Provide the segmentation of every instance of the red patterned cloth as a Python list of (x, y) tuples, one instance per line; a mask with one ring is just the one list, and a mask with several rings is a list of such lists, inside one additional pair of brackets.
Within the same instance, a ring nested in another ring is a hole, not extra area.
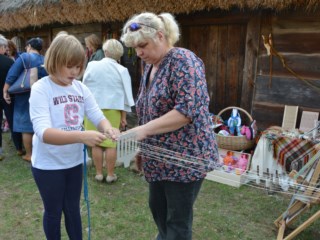
[(278, 163), (284, 167), (287, 172), (291, 172), (293, 170), (299, 171), (308, 161), (316, 153), (315, 144), (312, 142), (307, 140), (295, 138), (280, 136), (273, 140), (272, 142), (274, 150), (274, 158)]

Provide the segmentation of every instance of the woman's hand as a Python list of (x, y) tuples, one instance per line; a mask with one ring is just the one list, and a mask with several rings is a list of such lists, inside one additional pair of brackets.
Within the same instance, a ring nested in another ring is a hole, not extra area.
[(121, 111), (121, 118), (120, 125), (120, 129), (122, 129), (122, 131), (126, 131), (127, 122), (126, 117), (126, 113), (125, 111)]
[(107, 138), (111, 138), (113, 141), (117, 141), (118, 138), (120, 133), (119, 129), (113, 128), (108, 128), (110, 129), (106, 129), (104, 132), (104, 134)]
[(11, 103), (11, 99), (10, 94), (6, 91), (3, 92), (3, 97), (6, 103), (9, 104)]
[(120, 125), (121, 129), (125, 131), (126, 129), (127, 123), (126, 119), (121, 119)]
[(5, 83), (3, 89), (3, 97), (7, 104), (10, 104), (11, 102), (10, 94), (9, 94), (8, 90), (10, 86), (8, 83)]

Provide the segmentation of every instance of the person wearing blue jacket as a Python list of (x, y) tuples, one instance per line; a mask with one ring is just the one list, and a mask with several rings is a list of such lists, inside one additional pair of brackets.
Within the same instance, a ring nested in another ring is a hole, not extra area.
[[(43, 67), (39, 67), (44, 64), (44, 56), (40, 54), (43, 46), (43, 42), (41, 38), (33, 38), (26, 42), (26, 53), (22, 53), (17, 59), (12, 66), (9, 71), (3, 88), (3, 96), (5, 101), (10, 105), (12, 100), (8, 91), (9, 87), (17, 80), (19, 76), (24, 70), (24, 64), (28, 68), (38, 67), (38, 79), (48, 75)], [(23, 143), (26, 153), (22, 157), (23, 160), (30, 162), (32, 153), (32, 145), (33, 127), (30, 118), (29, 109), (29, 105), (30, 91), (25, 93), (17, 94), (13, 95), (14, 100), (13, 129), (14, 132), (21, 132), (22, 134)]]

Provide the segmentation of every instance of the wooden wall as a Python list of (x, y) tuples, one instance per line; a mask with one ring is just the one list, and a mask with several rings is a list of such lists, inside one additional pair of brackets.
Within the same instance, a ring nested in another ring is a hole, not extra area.
[[(284, 109), (284, 105), (294, 105), (299, 106), (299, 112), (297, 120), (297, 128), (299, 128), (301, 116), (303, 110), (320, 112), (320, 104), (319, 100), (320, 94), (320, 13), (311, 13), (295, 12), (297, 13), (269, 14), (265, 14), (262, 19), (261, 34), (267, 36), (271, 33), (273, 47), (283, 58), (288, 69), (284, 66), (280, 56), (269, 56), (262, 40), (260, 41), (257, 74), (253, 99), (252, 113), (262, 129), (272, 125), (281, 125)], [(289, 70), (293, 71), (298, 77), (293, 75)], [(307, 83), (299, 79), (299, 77), (307, 81)]]
[[(228, 12), (215, 11), (215, 12), (196, 14), (184, 16), (180, 16), (178, 20), (181, 25), (181, 39), (178, 45), (189, 49), (196, 53), (205, 63), (208, 88), (211, 101), (210, 104), (210, 111), (216, 115), (222, 110), (230, 106), (240, 106), (244, 109), (250, 112), (253, 90), (253, 85), (254, 75), (252, 63), (255, 63), (257, 45), (252, 38), (257, 39), (257, 34), (255, 29), (249, 20), (255, 16), (250, 13), (245, 15), (238, 11)], [(231, 115), (231, 110), (222, 115), (225, 119)], [(252, 69), (248, 71), (243, 71), (245, 68)]]
[[(297, 127), (299, 127), (302, 110), (315, 111), (320, 112), (319, 94), (320, 80), (320, 12), (287, 11), (274, 13), (266, 10), (249, 11), (233, 9), (229, 11), (222, 11), (216, 10), (177, 15), (177, 19), (181, 28), (181, 39), (177, 45), (192, 50), (205, 62), (208, 88), (211, 99), (210, 108), (211, 113), (217, 114), (223, 109), (230, 106), (239, 106), (248, 111), (257, 122), (258, 127), (262, 130), (271, 125), (281, 125), (284, 108), (284, 105), (299, 105), (299, 111)], [(111, 37), (119, 39), (121, 32), (122, 23), (94, 23), (88, 24), (71, 26), (63, 25), (53, 25), (27, 29), (19, 32), (4, 33), (9, 38), (18, 35), (26, 39), (36, 36), (42, 37), (45, 41), (45, 50), (49, 45), (52, 39), (58, 32), (63, 30), (75, 35), (84, 43), (84, 37), (92, 33), (96, 34), (104, 40)], [(122, 62), (129, 70), (131, 74), (134, 94), (137, 92), (140, 80), (141, 64), (133, 49), (126, 49)], [(268, 57), (261, 35), (267, 36), (271, 33), (273, 47), (283, 58), (290, 69), (309, 82), (307, 84), (290, 73), (277, 56)], [(318, 88), (311, 88), (310, 84), (316, 85)]]

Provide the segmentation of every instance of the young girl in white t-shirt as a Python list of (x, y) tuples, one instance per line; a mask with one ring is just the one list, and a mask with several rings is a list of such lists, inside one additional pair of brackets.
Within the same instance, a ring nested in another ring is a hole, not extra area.
[[(34, 130), (32, 159), (32, 172), (44, 204), (43, 228), (47, 239), (60, 239), (60, 232), (61, 216), (64, 212), (66, 229), (70, 239), (82, 240), (82, 231), (80, 211), (80, 199), (82, 184), (82, 169), (84, 154), (83, 148), (84, 144), (92, 147), (98, 145), (107, 138), (116, 139), (120, 130), (113, 129), (98, 106), (93, 96), (86, 86), (76, 79), (83, 72), (85, 61), (85, 52), (80, 42), (73, 35), (61, 34), (54, 39), (45, 55), (45, 67), (49, 75), (36, 82), (32, 87), (30, 100), (30, 114)], [(82, 125), (85, 116), (96, 125), (98, 131), (83, 131)]]

